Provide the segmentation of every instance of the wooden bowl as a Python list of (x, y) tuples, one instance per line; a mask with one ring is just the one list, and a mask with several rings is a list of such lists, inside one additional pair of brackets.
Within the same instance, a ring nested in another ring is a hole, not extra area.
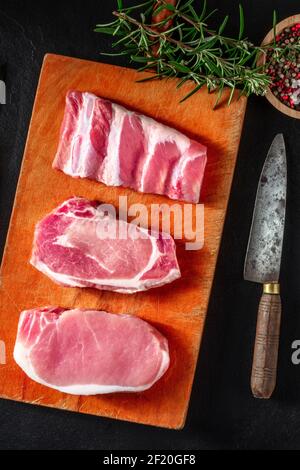
[[(269, 88), (265, 96), (270, 103), (278, 110), (283, 113), (293, 118), (300, 119), (300, 111), (295, 110), (290, 108), (284, 104), (274, 95)], [(283, 29), (293, 26), (296, 23), (300, 23), (300, 14), (294, 15), (287, 18), (277, 24), (276, 29), (276, 34), (280, 34)], [(272, 28), (262, 42), (262, 46), (263, 46), (272, 42), (274, 38), (274, 32)], [(266, 53), (262, 53), (258, 60), (258, 65), (264, 64), (266, 59)]]

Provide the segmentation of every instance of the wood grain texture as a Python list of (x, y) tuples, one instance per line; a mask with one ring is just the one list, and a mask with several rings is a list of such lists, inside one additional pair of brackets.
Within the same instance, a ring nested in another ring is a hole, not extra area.
[[(300, 111), (295, 110), (290, 108), (283, 103), (274, 95), (269, 88), (265, 96), (270, 103), (278, 110), (284, 114), (288, 116), (293, 118), (300, 119)], [(277, 24), (276, 29), (276, 34), (279, 34), (282, 30), (295, 24), (300, 22), (300, 14), (296, 15), (293, 15), (283, 20)], [(273, 27), (268, 33), (264, 39), (262, 45), (270, 44), (274, 38), (274, 32)], [(258, 65), (264, 64), (266, 59), (266, 55), (264, 53), (259, 56)]]
[[(0, 339), (6, 343), (7, 364), (0, 366), (0, 397), (53, 407), (171, 428), (180, 428), (184, 425), (212, 283), (241, 132), (247, 99), (234, 100), (229, 108), (223, 103), (216, 112), (212, 110), (215, 97), (202, 90), (184, 104), (178, 104), (179, 98), (191, 88), (189, 83), (178, 92), (173, 81), (155, 81), (139, 84), (134, 81), (149, 74), (138, 74), (135, 70), (48, 54), (44, 61), (37, 92), (2, 265), (0, 299)], [(77, 288), (64, 288), (55, 284), (29, 264), (34, 228), (35, 224), (50, 211), (67, 198), (76, 195), (111, 203), (117, 206), (119, 195), (127, 195), (129, 204), (139, 202), (150, 207), (151, 203), (173, 203), (163, 196), (141, 194), (125, 188), (109, 188), (99, 183), (85, 179), (74, 179), (51, 168), (58, 141), (59, 130), (63, 116), (65, 95), (68, 89), (89, 91), (148, 115), (178, 129), (208, 146), (208, 162), (201, 199), (205, 204), (205, 247), (198, 251), (185, 251), (183, 240), (177, 243), (178, 258), (182, 273), (182, 278), (164, 287), (132, 295)], [(85, 397), (67, 395), (33, 382), (15, 364), (12, 356), (19, 315), (21, 310), (50, 304), (66, 307), (80, 307), (101, 309), (117, 313), (124, 312), (139, 316), (155, 325), (169, 340), (171, 365), (164, 377), (148, 391), (136, 394), (120, 394)]]
[(266, 399), (270, 398), (276, 386), (277, 368), (281, 314), (281, 299), (279, 294), (268, 294), (264, 293), (261, 298), (258, 312), (255, 343), (251, 379), (251, 387), (253, 395), (257, 398), (262, 398)]

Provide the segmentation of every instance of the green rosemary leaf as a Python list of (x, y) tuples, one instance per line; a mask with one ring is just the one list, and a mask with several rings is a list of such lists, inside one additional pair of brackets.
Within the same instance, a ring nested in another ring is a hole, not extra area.
[(150, 67), (149, 62), (149, 58), (141, 56), (135, 56), (133, 55), (129, 58), (135, 62), (140, 63), (147, 63), (148, 65), (148, 67)]
[(199, 17), (199, 21), (202, 21), (205, 16), (207, 9), (207, 0), (203, 0), (203, 4), (201, 13)]
[(94, 28), (94, 32), (97, 32), (105, 34), (114, 35), (115, 31), (116, 28), (112, 27), (108, 27), (102, 26), (100, 27), (98, 27)]
[(217, 76), (221, 75), (220, 74), (220, 68), (207, 56), (206, 56), (204, 64), (209, 73), (213, 73)]
[(229, 18), (228, 14), (224, 19), (218, 30), (218, 34), (219, 36), (222, 35), (223, 32), (227, 24)]
[(156, 63), (157, 62), (151, 62), (150, 60), (148, 64), (147, 62), (147, 64), (143, 66), (138, 68), (137, 70), (140, 72), (147, 71), (149, 71), (155, 67)]
[(119, 52), (114, 52), (110, 53), (104, 52), (100, 52), (100, 55), (105, 56), (109, 56), (113, 57), (118, 56), (123, 56), (130, 55), (130, 51), (121, 51)]
[(235, 89), (235, 88), (236, 87), (232, 86), (230, 95), (228, 100), (227, 104), (229, 107), (231, 103), (234, 95)]
[(178, 89), (182, 87), (184, 83), (186, 83), (189, 79), (189, 77), (184, 77), (184, 78), (180, 80), (178, 84), (177, 83), (176, 88), (178, 88)]
[(238, 98), (236, 99), (239, 99), (244, 95), (246, 94), (246, 85), (244, 85), (239, 91)]
[(182, 103), (192, 96), (193, 95), (199, 90), (201, 89), (199, 88), (202, 88), (205, 83), (204, 79), (203, 81), (193, 88), (193, 90), (183, 97), (180, 101), (180, 103)]
[(166, 36), (169, 35), (175, 31), (180, 30), (178, 29), (182, 28), (183, 24), (182, 22), (181, 24), (179, 24), (171, 28), (170, 28), (164, 32), (165, 37)]
[(118, 20), (114, 20), (114, 21), (104, 24), (96, 24), (96, 27), (102, 28), (103, 27), (108, 27), (114, 25), (118, 25), (119, 21)]
[(275, 10), (273, 12), (273, 37), (274, 35), (273, 42), (275, 46), (276, 44), (276, 32), (277, 18), (277, 14)]
[(244, 32), (244, 13), (243, 8), (241, 4), (239, 4), (239, 29), (238, 40), (241, 40), (243, 36)]
[(257, 51), (255, 50), (252, 51), (245, 51), (247, 52), (243, 55), (241, 57), (238, 62), (238, 64), (243, 66), (244, 65), (250, 62), (252, 58), (255, 58), (255, 65), (257, 61)]
[(208, 19), (215, 14), (218, 10), (219, 9), (215, 9), (213, 10), (205, 16), (204, 20), (202, 21), (207, 22)]
[(182, 5), (182, 10), (184, 11), (189, 8), (189, 6), (193, 4), (194, 2), (194, 0), (187, 0), (183, 6)]
[(178, 70), (180, 72), (189, 74), (191, 71), (188, 67), (180, 63), (173, 61), (168, 62), (175, 67), (177, 71)]
[(188, 10), (192, 17), (196, 22), (196, 23), (200, 23), (200, 20), (195, 10), (192, 5), (189, 5)]
[(217, 98), (214, 105), (213, 109), (216, 109), (219, 103), (223, 93), (224, 88), (224, 84), (222, 81), (219, 86), (219, 88)]
[[(164, 3), (163, 4), (159, 6), (159, 7), (155, 9), (155, 14), (159, 14), (162, 11), (167, 10), (172, 11), (176, 11), (176, 6), (175, 8), (172, 4)], [(167, 19), (168, 21), (168, 18)]]

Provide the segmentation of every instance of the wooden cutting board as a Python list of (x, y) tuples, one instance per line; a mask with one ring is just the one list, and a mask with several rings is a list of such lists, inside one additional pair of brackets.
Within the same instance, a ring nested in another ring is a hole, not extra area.
[[(170, 428), (182, 428), (185, 421), (222, 232), (246, 106), (246, 99), (234, 100), (229, 108), (223, 102), (217, 111), (212, 110), (216, 95), (210, 95), (203, 89), (182, 105), (178, 100), (192, 87), (189, 83), (179, 90), (175, 89), (176, 81), (153, 81), (140, 84), (134, 81), (144, 76), (130, 69), (50, 54), (45, 56), (37, 91), (8, 235), (2, 263), (0, 299), (0, 341), (5, 342), (6, 364), (0, 364), (0, 397), (41, 405)], [(184, 241), (177, 242), (177, 252), (183, 278), (163, 287), (132, 295), (127, 295), (88, 289), (60, 287), (30, 265), (29, 261), (35, 224), (50, 211), (71, 195), (77, 195), (118, 205), (119, 195), (128, 195), (128, 204), (139, 202), (150, 206), (151, 202), (172, 204), (171, 200), (161, 196), (140, 194), (129, 189), (113, 188), (85, 179), (74, 179), (50, 168), (58, 142), (59, 130), (63, 116), (65, 94), (70, 89), (89, 91), (150, 116), (183, 132), (208, 146), (208, 161), (201, 198), (204, 204), (205, 240), (203, 250), (185, 252)], [(119, 394), (84, 397), (64, 394), (31, 381), (13, 361), (13, 350), (19, 315), (22, 310), (51, 304), (67, 307), (80, 307), (100, 309), (117, 313), (124, 312), (139, 316), (155, 325), (169, 340), (171, 365), (164, 377), (146, 392), (134, 394)]]

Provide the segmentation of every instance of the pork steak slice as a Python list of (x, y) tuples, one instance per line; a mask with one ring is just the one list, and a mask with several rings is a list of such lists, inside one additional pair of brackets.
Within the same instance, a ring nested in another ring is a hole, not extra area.
[(30, 263), (58, 284), (65, 286), (91, 287), (125, 293), (131, 293), (142, 291), (168, 283), (180, 277), (180, 272), (176, 256), (176, 248), (173, 238), (169, 235), (156, 232), (152, 232), (121, 220), (117, 220), (112, 212), (104, 210), (102, 205), (97, 202), (78, 197), (74, 197), (67, 200), (37, 224), (35, 231), (33, 250)]
[(87, 92), (69, 91), (66, 97), (66, 104), (64, 118), (61, 128), (58, 149), (53, 163), (53, 167), (61, 170), (68, 175), (96, 180), (110, 186), (120, 186), (129, 187), (141, 192), (162, 194), (174, 199), (198, 203), (207, 157), (206, 147), (177, 131), (150, 118), (128, 110), (121, 106)]
[(137, 317), (123, 314), (113, 314), (102, 311), (77, 309), (68, 310), (60, 307), (46, 307), (23, 311), (19, 320), (17, 337), (14, 350), (14, 358), (17, 363), (32, 380), (63, 392), (78, 395), (85, 395), (104, 394), (116, 392), (140, 392), (149, 388), (165, 373), (169, 365), (168, 343), (165, 337), (149, 324)]

